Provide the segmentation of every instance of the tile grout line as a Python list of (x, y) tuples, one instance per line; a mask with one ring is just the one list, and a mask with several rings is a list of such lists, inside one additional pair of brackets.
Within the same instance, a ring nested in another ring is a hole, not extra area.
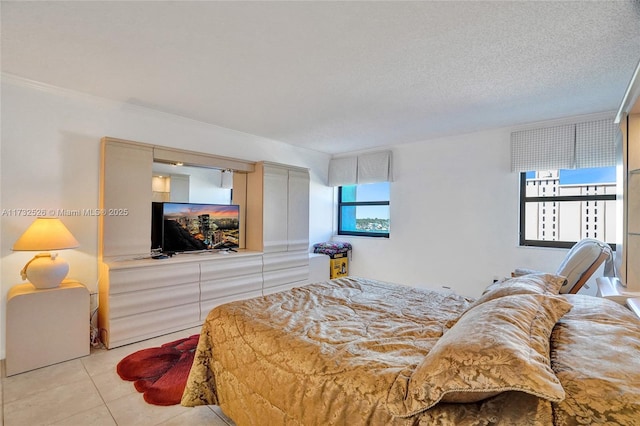
[(117, 422), (109, 406), (104, 399), (104, 398), (100, 390), (95, 382), (93, 377), (89, 372), (82, 359), (81, 362), (82, 367), (96, 390), (104, 406), (109, 413), (109, 414), (113, 421), (116, 426)]

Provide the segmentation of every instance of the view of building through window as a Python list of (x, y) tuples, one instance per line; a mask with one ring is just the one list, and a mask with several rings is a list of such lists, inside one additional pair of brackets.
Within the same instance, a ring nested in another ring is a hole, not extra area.
[(616, 190), (615, 167), (528, 172), (523, 174), (525, 194), (521, 194), (521, 204), (524, 208), (524, 223), (521, 223), (521, 244), (523, 239), (527, 242), (538, 241), (553, 241), (576, 242), (584, 238), (594, 238), (615, 245), (616, 223), (616, 205), (615, 196)]

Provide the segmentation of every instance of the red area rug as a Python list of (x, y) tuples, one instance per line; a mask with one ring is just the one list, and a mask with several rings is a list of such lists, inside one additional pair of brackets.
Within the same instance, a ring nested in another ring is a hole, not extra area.
[(192, 336), (164, 344), (159, 347), (144, 349), (131, 354), (121, 360), (117, 366), (117, 373), (124, 380), (133, 381), (137, 391), (143, 393), (144, 400), (150, 404), (165, 406), (179, 404), (183, 393), (194, 357), (199, 335)]

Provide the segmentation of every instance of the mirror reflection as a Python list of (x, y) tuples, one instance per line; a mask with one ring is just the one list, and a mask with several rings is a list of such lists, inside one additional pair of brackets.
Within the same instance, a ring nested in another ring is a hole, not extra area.
[(162, 202), (183, 202), (196, 203), (231, 204), (231, 172), (224, 171), (212, 168), (176, 165), (154, 162), (153, 167), (152, 187), (153, 201)]

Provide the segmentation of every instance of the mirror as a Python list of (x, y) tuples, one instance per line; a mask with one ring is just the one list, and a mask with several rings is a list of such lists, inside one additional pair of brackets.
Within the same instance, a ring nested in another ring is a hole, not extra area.
[(153, 201), (162, 201), (219, 204), (231, 204), (231, 179), (232, 173), (214, 168), (177, 165), (154, 162), (152, 168), (153, 175), (152, 180)]

